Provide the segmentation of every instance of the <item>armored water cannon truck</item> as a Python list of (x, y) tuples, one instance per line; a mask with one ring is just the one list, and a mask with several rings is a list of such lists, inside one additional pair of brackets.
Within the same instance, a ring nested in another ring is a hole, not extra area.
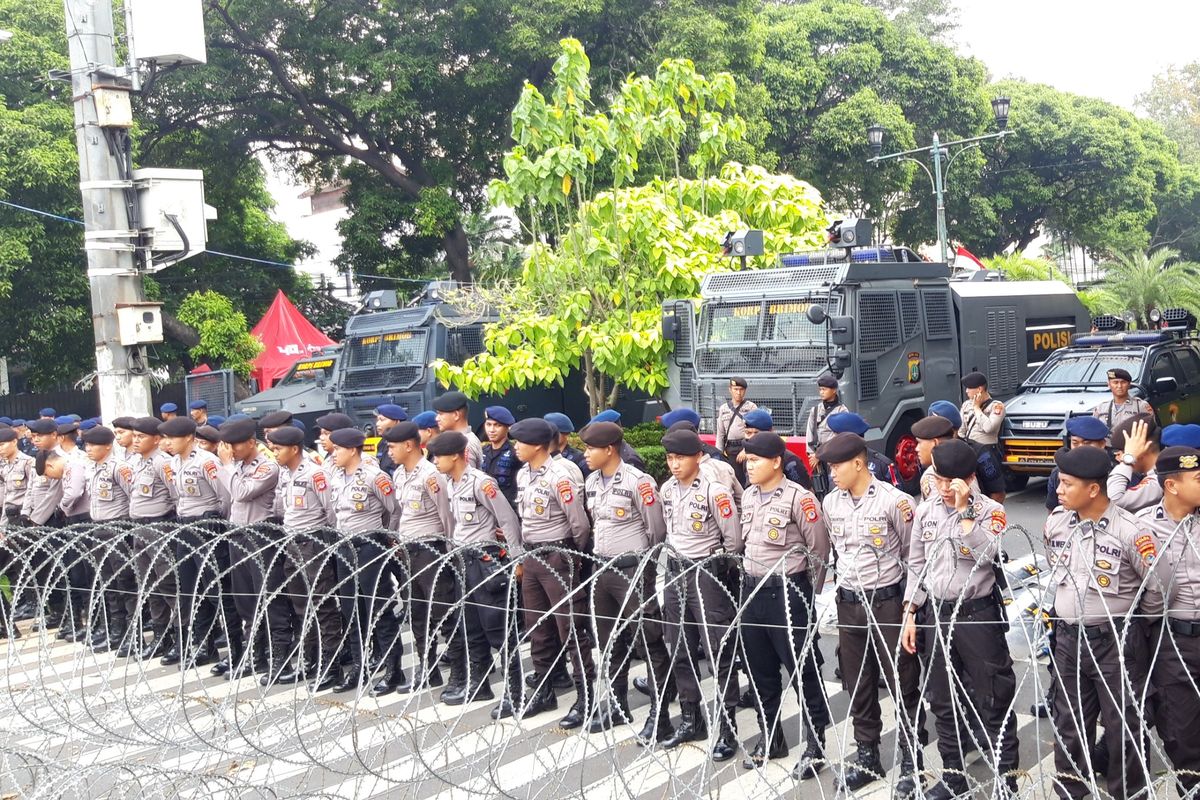
[(992, 394), (1002, 400), (1013, 395), (1021, 384), (1056, 349), (1069, 343), (1071, 334), (1088, 330), (1089, 317), (1072, 288), (1057, 281), (1007, 281), (987, 270), (955, 275), (947, 264), (926, 262), (906, 247), (849, 247), (782, 257), (776, 268), (716, 273), (704, 277), (699, 298), (664, 302), (664, 335), (674, 343), (670, 405), (689, 405), (702, 416), (702, 427), (712, 433), (719, 406), (728, 400), (729, 378), (740, 375), (749, 382), (747, 398), (770, 412), (780, 434), (803, 435), (808, 414), (818, 402), (816, 379), (824, 372), (837, 377), (841, 400), (875, 427), (867, 436), (875, 448), (892, 458), (905, 482), (920, 476), (911, 424), (925, 415), (931, 401), (945, 399), (961, 402), (960, 376), (975, 370), (986, 374)]

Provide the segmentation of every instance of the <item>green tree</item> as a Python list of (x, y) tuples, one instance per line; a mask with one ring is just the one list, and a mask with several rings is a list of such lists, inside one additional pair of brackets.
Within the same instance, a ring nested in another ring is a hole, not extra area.
[[(493, 202), (528, 210), (530, 250), (518, 283), (509, 292), (486, 295), (503, 313), (502, 321), (485, 332), (486, 352), (460, 366), (436, 362), (438, 378), (473, 395), (541, 384), (562, 383), (571, 370), (581, 368), (593, 412), (614, 401), (623, 386), (656, 393), (666, 386), (666, 343), (659, 332), (663, 298), (695, 296), (703, 273), (721, 267), (717, 245), (726, 231), (749, 227), (764, 229), (769, 253), (818, 244), (825, 221), (818, 193), (802, 181), (730, 162), (711, 175), (745, 127), (729, 108), (737, 88), (728, 73), (703, 78), (687, 60), (665, 60), (654, 77), (630, 76), (601, 111), (591, 104), (590, 62), (578, 41), (564, 39), (549, 98), (527, 84), (512, 114), (515, 147), (504, 158), (507, 179), (492, 184)], [(674, 165), (674, 176), (644, 178), (641, 161), (647, 154)], [(614, 188), (597, 188), (597, 173)], [(686, 160), (688, 170), (702, 177), (682, 177)]]
[(1181, 164), (1179, 180), (1170, 184), (1155, 196), (1155, 215), (1148, 227), (1151, 248), (1170, 247), (1178, 250), (1182, 258), (1192, 261), (1200, 261), (1200, 162)]
[(245, 315), (235, 310), (229, 298), (212, 290), (192, 293), (185, 298), (180, 306), (178, 314), (180, 321), (196, 330), (199, 336), (199, 343), (189, 350), (192, 358), (215, 361), (219, 366), (230, 369), (243, 379), (248, 378), (254, 359), (263, 351), (263, 344), (250, 333)]
[(1156, 308), (1184, 307), (1200, 315), (1200, 264), (1179, 259), (1179, 252), (1168, 248), (1163, 248), (1151, 253), (1142, 252), (1122, 253), (1102, 265), (1105, 276), (1103, 282), (1093, 293), (1097, 308), (1103, 313), (1122, 314), (1128, 311), (1134, 315), (1139, 327), (1149, 327), (1149, 312)]
[(1137, 98), (1137, 106), (1162, 127), (1168, 136), (1179, 144), (1181, 161), (1200, 165), (1200, 60), (1181, 66), (1172, 66), (1163, 73), (1155, 76), (1149, 90)]
[(989, 269), (999, 271), (1009, 280), (1015, 281), (1038, 280), (1057, 280), (1071, 285), (1069, 277), (1064, 273), (1052, 262), (1046, 259), (1029, 257), (1016, 253), (983, 258), (983, 262)]

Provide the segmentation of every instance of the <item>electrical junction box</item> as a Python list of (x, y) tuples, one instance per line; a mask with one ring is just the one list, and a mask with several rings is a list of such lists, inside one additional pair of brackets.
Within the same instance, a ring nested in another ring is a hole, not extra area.
[(205, 204), (203, 172), (199, 170), (147, 168), (133, 171), (133, 180), (138, 198), (140, 226), (144, 246), (150, 250), (150, 270), (155, 271), (183, 259), (199, 254), (206, 249), (207, 235), (207, 220), (217, 218), (217, 210)]
[(130, 25), (131, 52), (138, 61), (153, 61), (163, 64), (206, 64), (206, 50), (202, 0), (126, 0)]
[(133, 120), (129, 89), (107, 86), (93, 86), (93, 96), (98, 117), (98, 123), (100, 127), (111, 128), (132, 128)]
[(120, 345), (128, 347), (144, 344), (159, 343), (163, 341), (163, 331), (161, 309), (161, 303), (131, 303), (116, 305)]

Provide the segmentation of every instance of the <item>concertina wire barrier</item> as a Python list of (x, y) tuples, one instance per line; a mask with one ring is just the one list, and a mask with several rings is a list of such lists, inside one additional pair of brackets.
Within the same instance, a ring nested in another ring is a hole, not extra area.
[[(194, 647), (179, 666), (162, 666), (159, 657), (122, 656), (56, 637), (56, 629), (11, 620), (12, 605), (5, 602), (3, 626), (22, 635), (0, 642), (4, 668), (0, 749), (0, 795), (7, 797), (563, 797), (842, 796), (834, 778), (856, 751), (848, 709), (877, 689), (882, 710), (881, 775), (852, 796), (892, 797), (905, 745), (921, 750), (925, 793), (947, 770), (965, 776), (974, 796), (990, 797), (1010, 775), (1020, 797), (1052, 797), (1075, 779), (1076, 796), (1108, 797), (1124, 761), (1126, 786), (1145, 784), (1145, 796), (1181, 796), (1200, 776), (1174, 768), (1155, 726), (1156, 700), (1164, 680), (1193, 698), (1200, 694), (1195, 673), (1163, 675), (1197, 644), (1176, 636), (1159, 613), (1110, 618), (1125, 653), (1101, 692), (1121, 716), (1107, 718), (1081, 691), (1080, 666), (1053, 688), (1043, 536), (1010, 525), (1004, 547), (1036, 554), (995, 567), (1004, 578), (1002, 610), (1016, 685), (989, 685), (948, 645), (972, 626), (993, 624), (960, 612), (939, 623), (922, 614), (918, 719), (900, 714), (888, 688), (901, 679), (897, 630), (875, 618), (875, 604), (861, 605), (882, 673), (871, 673), (872, 656), (838, 665), (833, 563), (824, 590), (785, 608), (781, 630), (798, 632), (779, 655), (794, 667), (763, 691), (783, 691), (777, 726), (790, 748), (788, 755), (746, 770), (742, 762), (758, 739), (763, 706), (747, 668), (746, 634), (747, 610), (764, 589), (742, 584), (741, 557), (718, 556), (687, 563), (663, 545), (620, 567), (628, 588), (618, 615), (600, 613), (597, 577), (619, 567), (614, 560), (541, 547), (505, 560), (498, 551), (406, 540), (393, 532), (340, 536), (336, 531), (292, 532), (267, 524), (237, 529), (215, 520), (192, 525), (79, 524), (66, 528), (5, 528), (2, 556), (13, 602), (58, 607), (87, 626), (86, 634), (122, 632), (143, 644), (168, 607), (175, 638), (208, 612), (213, 638), (244, 630), (244, 656), (228, 681), (193, 663)], [(665, 700), (676, 727), (681, 713), (673, 680), (628, 688), (629, 717), (600, 732), (558, 727), (577, 690), (557, 688), (558, 710), (494, 720), (489, 715), (508, 687), (523, 686), (523, 701), (550, 688), (550, 675), (534, 675), (529, 659), (530, 631), (571, 612), (571, 597), (531, 620), (521, 608), (518, 575), (536, 561), (552, 569), (582, 568), (559, 665), (569, 665), (591, 648), (597, 679), (585, 688), (591, 711), (614, 700), (614, 686), (648, 676), (653, 644), (665, 632), (670, 675), (686, 670), (700, 684), (707, 737), (670, 749), (637, 741), (645, 720)], [(466, 670), (488, 669), (495, 699), (445, 706), (437, 686), (373, 697), (369, 689), (394, 657), (417, 683), (450, 670), (438, 657), (469, 628), (465, 618), (489, 603), (502, 607), (500, 649)], [(790, 774), (825, 703), (831, 713), (824, 748), (828, 766), (814, 779), (799, 781)], [(313, 692), (312, 682), (352, 660), (356, 636), (365, 644), (368, 677), (355, 692)], [(929, 715), (928, 686), (937, 673), (953, 687), (949, 730)], [(1055, 761), (1054, 748), (1069, 727), (1088, 740), (1082, 763)], [(1030, 708), (1058, 692), (1073, 724), (1058, 724)], [(712, 744), (730, 727), (736, 727), (737, 754), (721, 764), (711, 760)], [(1016, 770), (1002, 774), (1000, 739), (1010, 732), (1020, 741)], [(473, 560), (485, 565), (486, 593), (462, 590)], [(262, 678), (289, 664), (310, 679), (284, 685)], [(1089, 662), (1100, 642), (1080, 636), (1077, 666)], [(691, 592), (701, 623), (670, 606)], [(997, 737), (985, 733), (986, 708), (1004, 721)], [(732, 690), (712, 676), (731, 661)], [(818, 677), (798, 700), (805, 665)], [(1102, 776), (1105, 745), (1120, 758)], [(417, 653), (413, 633), (420, 630), (427, 652)], [(702, 580), (717, 592), (696, 592)]]

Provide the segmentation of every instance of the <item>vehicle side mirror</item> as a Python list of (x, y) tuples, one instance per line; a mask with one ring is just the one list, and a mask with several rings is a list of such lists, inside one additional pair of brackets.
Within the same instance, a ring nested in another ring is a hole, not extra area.
[(1155, 380), (1155, 388), (1157, 392), (1164, 393), (1168, 393), (1177, 390), (1178, 386), (1177, 380), (1171, 376), (1164, 376)]
[(811, 324), (818, 325), (823, 325), (826, 321), (828, 317), (823, 306), (816, 304), (811, 304), (806, 311), (806, 317)]
[(833, 344), (841, 346), (847, 346), (853, 343), (855, 338), (854, 329), (854, 318), (849, 316), (830, 317), (830, 339)]
[(677, 338), (679, 326), (677, 316), (673, 313), (664, 314), (662, 321), (662, 335), (664, 340), (677, 344)]

